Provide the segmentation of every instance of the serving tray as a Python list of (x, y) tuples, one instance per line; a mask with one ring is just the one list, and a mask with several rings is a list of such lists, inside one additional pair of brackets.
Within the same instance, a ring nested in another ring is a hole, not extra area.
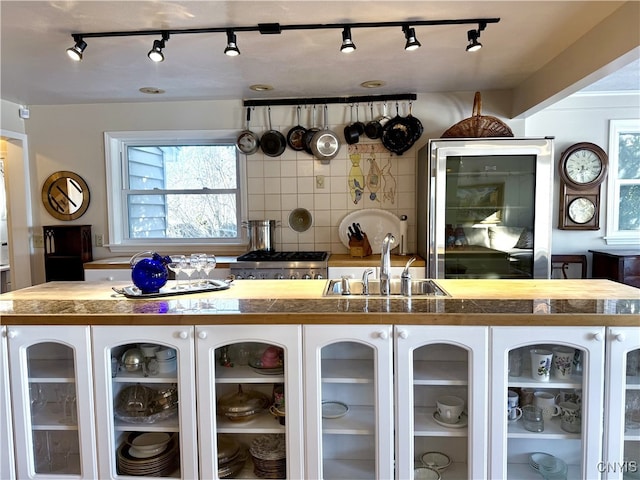
[(159, 292), (151, 293), (144, 293), (137, 287), (133, 285), (127, 286), (120, 288), (116, 287), (112, 287), (113, 291), (126, 297), (138, 299), (143, 298), (152, 298), (172, 296), (215, 291), (225, 290), (230, 288), (230, 282), (212, 279), (195, 285), (188, 286), (178, 289), (174, 287), (167, 287), (166, 285), (159, 290)]

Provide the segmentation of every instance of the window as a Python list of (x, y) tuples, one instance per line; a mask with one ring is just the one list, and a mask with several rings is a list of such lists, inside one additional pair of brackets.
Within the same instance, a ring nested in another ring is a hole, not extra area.
[(635, 120), (610, 120), (609, 163), (607, 205), (607, 221), (606, 240), (608, 244), (625, 244), (640, 243), (640, 119)]
[(105, 132), (105, 153), (107, 169), (109, 225), (109, 249), (118, 251), (175, 245), (238, 245), (243, 243), (240, 225), (245, 206), (244, 156), (236, 153), (235, 138), (223, 132), (191, 131), (166, 132)]

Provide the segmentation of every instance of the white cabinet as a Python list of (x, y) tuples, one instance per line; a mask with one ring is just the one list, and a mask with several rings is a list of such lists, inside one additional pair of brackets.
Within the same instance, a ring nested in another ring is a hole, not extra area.
[[(99, 459), (99, 479), (129, 478), (140, 464), (130, 449), (130, 444), (137, 436), (147, 433), (166, 433), (172, 439), (163, 453), (162, 460), (145, 466), (155, 474), (186, 479), (198, 478), (197, 424), (195, 386), (195, 351), (192, 326), (153, 326), (97, 326), (92, 328), (96, 400)], [(147, 367), (134, 370), (121, 363), (127, 350), (139, 348), (141, 344), (155, 351), (157, 365), (146, 362)], [(117, 370), (112, 369), (112, 358), (120, 361), (120, 365), (114, 365)], [(176, 390), (178, 404), (175, 408)], [(159, 351), (164, 351), (162, 360)]]
[[(286, 479), (304, 478), (304, 454), (302, 381), (302, 341), (300, 325), (217, 325), (196, 327), (197, 372), (200, 466), (200, 476), (204, 479), (217, 479), (219, 472), (229, 472), (224, 466), (217, 463), (223, 456), (219, 443), (229, 444), (233, 442), (249, 447), (255, 442), (272, 441), (283, 442), (286, 450)], [(249, 421), (233, 420), (218, 412), (218, 401), (228, 399), (239, 393), (240, 387), (243, 395), (265, 395), (270, 405), (275, 400), (279, 410), (266, 410), (250, 416)], [(248, 457), (239, 475), (243, 478), (255, 478), (253, 455), (244, 453)], [(279, 351), (283, 359), (272, 364), (263, 362), (268, 353)]]
[[(488, 449), (487, 389), (488, 367), (488, 327), (414, 326), (396, 326), (395, 337), (396, 424), (396, 478), (413, 479), (414, 467), (422, 465), (421, 458), (424, 453), (436, 451), (446, 454), (453, 463), (446, 469), (446, 478), (486, 478)], [(436, 399), (445, 395), (454, 395), (465, 400), (465, 408), (461, 420), (451, 425), (441, 421), (436, 412)]]
[(10, 396), (8, 362), (8, 350), (6, 334), (7, 330), (7, 326), (1, 326), (0, 329), (0, 447), (0, 478), (10, 480), (15, 479), (15, 468), (14, 453), (13, 432), (10, 405)]
[(605, 402), (605, 411), (607, 415), (605, 426), (605, 448), (603, 462), (600, 466), (599, 470), (607, 480), (621, 480), (625, 472), (637, 476), (640, 471), (640, 329), (631, 327), (609, 327), (607, 331), (607, 360)]
[(362, 478), (392, 479), (394, 475), (393, 426), (393, 383), (391, 326), (385, 325), (352, 325), (346, 326), (324, 325), (320, 326), (304, 325), (303, 329), (304, 353), (306, 441), (307, 468), (305, 478), (357, 479)]
[[(529, 455), (534, 452), (543, 452), (561, 458), (568, 466), (568, 479), (599, 478), (599, 467), (602, 457), (604, 364), (605, 334), (603, 327), (491, 327), (491, 380), (490, 411), (491, 417), (489, 478), (519, 479), (540, 479), (540, 475), (529, 466)], [(554, 396), (566, 391), (581, 397), (581, 427), (579, 432), (570, 433), (562, 428), (559, 415), (544, 420), (544, 431), (532, 432), (523, 427), (523, 419), (512, 422), (507, 422), (506, 403), (508, 389), (520, 391), (522, 400), (522, 389), (547, 392)], [(551, 349), (557, 346), (573, 348), (580, 361), (575, 364), (572, 375), (568, 378), (557, 378), (552, 373), (547, 381), (534, 380), (531, 374), (530, 349)], [(520, 376), (509, 376), (509, 352), (521, 353), (523, 366)]]
[(45, 326), (12, 326), (7, 329), (10, 369), (16, 464), (16, 474), (18, 478), (75, 478), (94, 479), (98, 477), (94, 422), (93, 379), (91, 367), (90, 330), (88, 326), (49, 327)]

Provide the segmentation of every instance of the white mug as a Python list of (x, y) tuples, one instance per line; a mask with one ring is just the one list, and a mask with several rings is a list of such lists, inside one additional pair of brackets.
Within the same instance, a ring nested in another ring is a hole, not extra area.
[(555, 396), (549, 392), (541, 391), (536, 391), (534, 394), (534, 405), (542, 409), (544, 421), (546, 422), (550, 421), (552, 417), (557, 416), (561, 414), (561, 410), (555, 402)]
[(531, 361), (531, 375), (533, 379), (542, 382), (548, 382), (550, 377), (550, 372), (553, 355), (553, 351), (542, 349), (530, 349)]
[(522, 415), (522, 409), (518, 407), (519, 399), (518, 393), (512, 390), (508, 390), (507, 395), (507, 419), (510, 421), (516, 421), (520, 419)]
[(572, 373), (573, 361), (575, 353), (575, 349), (564, 347), (555, 347), (553, 350), (552, 369), (554, 377), (561, 379), (569, 379)]

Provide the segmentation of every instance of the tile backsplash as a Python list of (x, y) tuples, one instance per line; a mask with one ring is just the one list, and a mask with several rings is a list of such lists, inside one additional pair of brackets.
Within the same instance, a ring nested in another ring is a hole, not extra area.
[[(299, 152), (288, 148), (280, 157), (268, 157), (260, 151), (247, 157), (248, 201), (248, 220), (275, 220), (279, 222), (276, 234), (276, 248), (280, 251), (328, 251), (332, 253), (348, 253), (348, 249), (340, 240), (338, 226), (345, 216), (353, 211), (372, 208), (386, 210), (397, 216), (408, 215), (408, 248), (411, 253), (416, 250), (415, 162), (416, 148), (412, 148), (400, 156), (393, 154), (385, 149), (378, 140), (366, 140), (353, 145), (342, 144), (336, 157), (325, 164), (303, 151)], [(305, 232), (297, 232), (289, 226), (289, 216), (295, 208), (306, 208), (311, 214), (313, 219), (311, 227)], [(337, 126), (333, 131), (340, 131)]]

